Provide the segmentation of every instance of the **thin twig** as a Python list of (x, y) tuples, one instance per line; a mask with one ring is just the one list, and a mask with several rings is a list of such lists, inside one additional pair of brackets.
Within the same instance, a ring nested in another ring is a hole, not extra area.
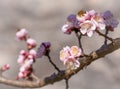
[(67, 79), (65, 79), (66, 87), (66, 89), (70, 88), (69, 87), (69, 80)]
[(78, 40), (79, 47), (80, 47), (84, 55), (84, 52), (81, 41), (82, 36), (81, 32), (79, 36), (78, 32), (75, 32), (76, 36)]
[[(107, 38), (105, 37), (104, 45), (107, 45)], [(107, 29), (105, 32), (106, 37), (109, 31)]]
[(102, 33), (97, 30), (96, 31), (97, 33), (102, 36), (106, 38), (112, 42), (113, 44), (113, 39)]
[(32, 79), (33, 78), (37, 81), (39, 81), (39, 79), (33, 72), (31, 75)]
[(47, 56), (49, 60), (49, 61), (58, 72), (60, 72), (60, 70), (53, 61), (52, 62), (50, 55), (49, 57), (49, 53)]

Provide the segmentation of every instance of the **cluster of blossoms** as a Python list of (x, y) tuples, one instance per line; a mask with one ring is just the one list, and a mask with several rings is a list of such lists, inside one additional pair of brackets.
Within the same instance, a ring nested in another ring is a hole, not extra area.
[(71, 48), (68, 46), (67, 46), (63, 48), (64, 49), (60, 51), (60, 59), (64, 64), (65, 66), (66, 64), (69, 69), (75, 69), (79, 67), (80, 66), (80, 62), (78, 60), (80, 57), (82, 53), (81, 49), (80, 48), (76, 46), (72, 46)]
[[(118, 24), (118, 21), (113, 18), (113, 14), (109, 11), (107, 11), (103, 13), (99, 13), (93, 10), (88, 11), (84, 11), (82, 10), (80, 11), (79, 11), (77, 15), (73, 14), (69, 15), (67, 18), (67, 22), (62, 27), (62, 31), (66, 34), (70, 34), (74, 31), (75, 33), (79, 33), (77, 32), (81, 33), (77, 35), (80, 37), (82, 34), (82, 36), (86, 36), (90, 37), (94, 34), (93, 33), (97, 31), (98, 33), (101, 30), (105, 30), (106, 28), (106, 34), (109, 31), (114, 31), (114, 28), (116, 28)], [(74, 69), (78, 67), (79, 67), (80, 64), (78, 60), (77, 60), (80, 56), (81, 55), (83, 50), (80, 50), (83, 49), (81, 45), (81, 41), (79, 44), (80, 45), (81, 49), (77, 47), (78, 46), (72, 46), (71, 48), (67, 46), (60, 51), (60, 60), (66, 65), (68, 65), (68, 67), (72, 67)], [(80, 42), (80, 39), (79, 40)]]
[(87, 11), (82, 11), (81, 9), (80, 13), (79, 11), (77, 15), (75, 15), (73, 14), (68, 16), (67, 19), (67, 21), (65, 25), (63, 25), (62, 30), (65, 34), (71, 34), (72, 31), (76, 31), (81, 33), (83, 35), (88, 35), (86, 36), (91, 37), (96, 30), (103, 30), (107, 28), (108, 28), (107, 30), (111, 29), (112, 31), (116, 26), (117, 28), (118, 22), (118, 21), (113, 18), (113, 14), (109, 11), (107, 11), (103, 13), (99, 13), (93, 10)]
[(35, 61), (37, 54), (37, 53), (33, 48), (37, 47), (35, 46), (37, 45), (35, 40), (31, 38), (29, 38), (28, 33), (26, 29), (20, 29), (16, 34), (16, 36), (17, 40), (22, 41), (22, 40), (26, 42), (27, 46), (27, 51), (23, 50), (20, 51), (17, 61), (19, 63), (20, 67), (19, 73), (17, 78), (19, 79), (20, 78), (26, 78), (30, 76), (30, 75), (33, 71), (32, 65)]

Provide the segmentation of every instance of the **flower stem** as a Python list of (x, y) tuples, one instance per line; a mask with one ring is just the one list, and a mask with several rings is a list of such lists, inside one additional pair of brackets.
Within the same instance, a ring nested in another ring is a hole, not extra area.
[[(107, 38), (105, 38), (104, 45), (107, 45)], [(105, 32), (106, 37), (109, 31), (107, 29)]]
[(104, 37), (112, 42), (113, 42), (113, 39), (102, 33), (97, 30), (95, 31), (100, 35)]
[(84, 55), (84, 52), (81, 41), (82, 36), (81, 32), (79, 35), (78, 32), (75, 32), (76, 36), (78, 40), (79, 47), (80, 47)]
[(49, 60), (49, 61), (58, 72), (60, 72), (60, 70), (53, 61), (52, 61), (50, 56), (48, 54), (47, 56)]
[(66, 79), (65, 78), (66, 88), (67, 89), (69, 88), (69, 82), (68, 81), (70, 80)]

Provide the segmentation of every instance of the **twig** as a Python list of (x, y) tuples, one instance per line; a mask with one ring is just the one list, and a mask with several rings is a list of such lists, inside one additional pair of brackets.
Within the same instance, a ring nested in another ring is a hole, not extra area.
[(66, 87), (66, 89), (70, 88), (69, 87), (69, 80), (67, 79), (65, 79)]
[[(107, 38), (105, 37), (104, 45), (107, 45)], [(105, 32), (106, 37), (109, 31), (107, 29)]]
[(49, 57), (49, 53), (47, 56), (49, 60), (49, 61), (58, 72), (60, 72), (60, 70), (53, 61), (52, 62), (50, 55)]
[(102, 33), (97, 30), (96, 31), (97, 33), (102, 36), (109, 40), (113, 43), (113, 39)]
[(36, 75), (32, 73), (31, 76), (33, 78), (37, 81), (39, 81), (39, 79)]
[(78, 40), (79, 47), (80, 47), (84, 55), (84, 52), (81, 41), (82, 36), (81, 32), (79, 35), (78, 32), (75, 32), (76, 36)]

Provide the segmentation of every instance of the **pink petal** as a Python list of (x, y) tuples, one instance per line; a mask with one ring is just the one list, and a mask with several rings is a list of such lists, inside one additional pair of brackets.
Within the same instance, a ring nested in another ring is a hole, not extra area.
[(93, 31), (87, 31), (87, 33), (88, 37), (92, 37), (93, 33)]
[(101, 30), (105, 30), (105, 27), (106, 25), (102, 23), (99, 23), (98, 25)]
[(82, 34), (84, 34), (88, 31), (87, 30), (86, 28), (82, 29), (82, 27), (80, 30)]

